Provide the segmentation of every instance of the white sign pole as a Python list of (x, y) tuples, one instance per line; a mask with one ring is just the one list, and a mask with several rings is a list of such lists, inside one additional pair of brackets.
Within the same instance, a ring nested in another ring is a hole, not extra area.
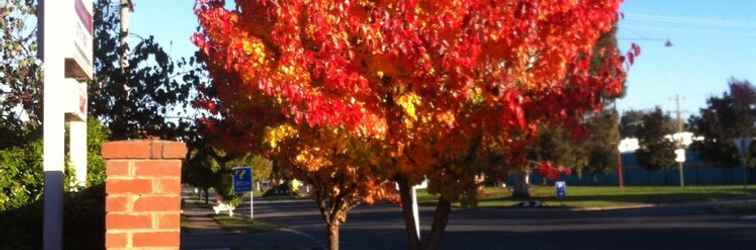
[(85, 187), (87, 178), (87, 113), (87, 95), (86, 84), (81, 83), (75, 79), (67, 78), (65, 80), (70, 91), (66, 99), (68, 106), (66, 113), (66, 120), (69, 126), (69, 150), (70, 160), (75, 170), (75, 183), (76, 188)]
[(420, 229), (419, 210), (418, 202), (417, 197), (417, 186), (413, 186), (411, 189), (412, 210), (412, 212), (414, 216), (414, 222), (417, 234), (418, 239), (420, 239), (421, 233)]
[(684, 165), (683, 165), (686, 160), (686, 153), (685, 149), (681, 148), (675, 150), (676, 157), (675, 160), (678, 164), (679, 178), (679, 183), (680, 187), (684, 187), (685, 186), (684, 181), (684, 171), (683, 169)]
[(86, 110), (87, 100), (86, 85), (80, 84), (77, 80), (84, 81), (92, 79), (92, 47), (93, 41), (92, 0), (39, 0), (38, 12), (39, 48), (39, 57), (43, 62), (43, 168), (44, 174), (43, 249), (48, 250), (58, 250), (62, 249), (63, 201), (64, 176), (65, 172), (64, 151), (65, 121), (71, 122), (71, 160), (76, 166), (76, 174), (78, 185), (84, 185), (86, 178)]
[(85, 121), (69, 121), (70, 138), (69, 153), (71, 162), (75, 169), (75, 176), (76, 186), (81, 187), (85, 187), (87, 178), (87, 122)]
[(68, 44), (56, 42), (66, 38), (65, 32), (71, 29), (62, 25), (69, 22), (65, 19), (70, 13), (63, 11), (69, 1), (53, 0), (39, 1), (42, 13), (40, 21), (44, 27), (41, 32), (43, 37), (49, 40), (43, 48), (43, 99), (43, 167), (45, 179), (44, 183), (43, 248), (47, 250), (62, 250), (63, 201), (64, 157), (64, 111), (60, 102), (60, 94), (64, 85), (64, 50), (57, 45)]
[(748, 175), (747, 162), (746, 162), (750, 147), (753, 139), (749, 137), (738, 138), (734, 139), (734, 142), (739, 154), (744, 173), (743, 174), (743, 185), (744, 189), (747, 189), (748, 181)]

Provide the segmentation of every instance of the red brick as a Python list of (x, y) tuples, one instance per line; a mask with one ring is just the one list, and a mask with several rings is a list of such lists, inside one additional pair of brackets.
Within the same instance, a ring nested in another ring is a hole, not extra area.
[(142, 179), (126, 180), (106, 180), (106, 193), (109, 194), (133, 193), (137, 193), (141, 194), (146, 193), (151, 193), (152, 189), (152, 184), (151, 180)]
[(136, 140), (134, 141), (122, 141), (108, 142), (103, 144), (101, 152), (104, 159), (147, 159), (151, 157), (151, 145), (150, 141)]
[(146, 160), (144, 161), (139, 161), (135, 162), (135, 176), (142, 177), (152, 176), (153, 177), (180, 177), (181, 173), (181, 160)]
[(181, 192), (181, 187), (182, 189), (179, 179), (161, 179), (156, 181), (158, 181), (158, 191), (156, 191), (156, 193), (167, 194), (180, 194)]
[(128, 202), (128, 197), (107, 197), (106, 200), (106, 211), (109, 212), (122, 212), (127, 210)]
[(180, 217), (179, 213), (175, 213), (177, 214), (163, 215), (159, 215), (158, 218), (158, 224), (160, 229), (179, 229), (180, 227)]
[(120, 176), (124, 177), (129, 176), (129, 161), (123, 160), (110, 160), (106, 162), (106, 172), (107, 176), (113, 177), (114, 176)]
[(180, 197), (176, 196), (154, 196), (152, 197), (142, 197), (135, 201), (134, 205), (133, 210), (137, 212), (158, 211), (180, 211)]
[(126, 247), (127, 245), (127, 239), (128, 235), (124, 233), (107, 233), (106, 236), (105, 242), (105, 246), (108, 248), (117, 248)]
[(163, 149), (162, 145), (162, 141), (158, 140), (150, 140), (151, 159), (162, 159), (162, 153)]
[(106, 226), (107, 230), (120, 229), (148, 229), (152, 228), (152, 219), (150, 215), (125, 215), (108, 213), (106, 216)]
[(164, 142), (162, 145), (162, 158), (165, 159), (183, 159), (185, 158), (187, 153), (187, 149), (184, 143), (176, 142)]
[(157, 233), (135, 233), (133, 236), (133, 247), (178, 247), (180, 241), (179, 232), (161, 232)]
[(145, 140), (134, 140), (110, 142), (103, 144), (102, 150), (102, 154), (105, 159), (184, 159), (186, 155), (187, 151), (185, 144), (180, 142), (159, 140), (155, 139), (149, 139)]

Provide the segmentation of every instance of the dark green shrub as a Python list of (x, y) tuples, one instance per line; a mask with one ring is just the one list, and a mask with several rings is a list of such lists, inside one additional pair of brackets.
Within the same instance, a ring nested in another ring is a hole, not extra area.
[[(104, 249), (105, 215), (104, 204), (105, 200), (104, 185), (100, 185), (75, 192), (67, 192), (64, 196), (64, 249)], [(0, 212), (0, 220), (3, 226), (3, 233), (0, 233), (0, 250), (9, 249), (19, 250), (30, 249), (40, 249), (42, 248), (43, 200), (39, 200), (24, 206)]]

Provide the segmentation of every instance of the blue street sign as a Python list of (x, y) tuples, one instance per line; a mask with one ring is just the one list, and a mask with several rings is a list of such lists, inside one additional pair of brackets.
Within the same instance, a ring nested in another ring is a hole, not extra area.
[(237, 168), (233, 169), (233, 189), (235, 193), (243, 193), (252, 191), (252, 184), (253, 180), (252, 173), (252, 169), (249, 167), (245, 167), (241, 168)]
[(556, 198), (560, 199), (564, 199), (566, 196), (566, 182), (564, 181), (557, 181), (555, 184)]

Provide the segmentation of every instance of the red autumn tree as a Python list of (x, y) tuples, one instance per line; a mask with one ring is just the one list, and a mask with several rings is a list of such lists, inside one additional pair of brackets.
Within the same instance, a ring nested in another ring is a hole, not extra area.
[[(256, 143), (273, 120), (299, 128), (330, 129), (347, 134), (349, 139), (369, 138), (379, 141), (372, 153), (384, 156), (383, 170), (370, 172), (398, 181), (411, 250), (420, 247), (409, 211), (409, 187), (428, 176), (431, 191), (440, 194), (432, 229), (424, 248), (436, 249), (444, 230), (451, 203), (469, 188), (483, 168), (503, 169), (527, 164), (525, 146), (533, 141), (539, 125), (564, 125), (581, 134), (580, 120), (585, 112), (600, 109), (602, 96), (620, 94), (624, 77), (623, 58), (613, 49), (594, 49), (598, 39), (615, 25), (621, 0), (374, 0), (338, 1), (312, 0), (237, 0), (235, 10), (224, 9), (224, 0), (198, 0), (197, 12), (202, 30), (193, 39), (206, 57), (219, 94), (219, 103), (205, 102), (205, 107), (222, 109), (231, 124), (254, 120), (251, 125), (246, 123), (232, 139), (247, 138)], [(598, 67), (591, 67), (593, 58), (602, 58)]]

